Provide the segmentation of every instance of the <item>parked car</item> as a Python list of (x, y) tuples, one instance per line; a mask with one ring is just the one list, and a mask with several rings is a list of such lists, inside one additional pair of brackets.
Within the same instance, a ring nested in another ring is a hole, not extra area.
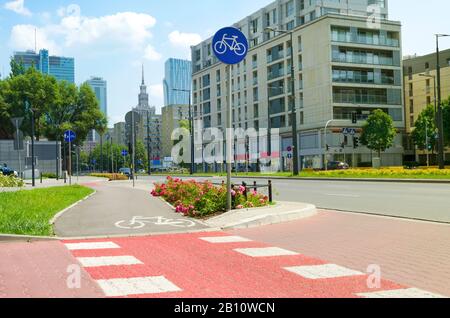
[(329, 162), (328, 165), (327, 169), (330, 170), (348, 170), (350, 168), (349, 164), (345, 163), (346, 162), (336, 161), (331, 161), (333, 162)]
[(120, 168), (119, 171), (119, 173), (125, 175), (129, 177), (131, 177), (132, 173), (130, 168)]
[(1, 168), (0, 166), (0, 173), (6, 176), (11, 176), (18, 177), (18, 175), (17, 171), (15, 171), (7, 167), (7, 166), (6, 162)]

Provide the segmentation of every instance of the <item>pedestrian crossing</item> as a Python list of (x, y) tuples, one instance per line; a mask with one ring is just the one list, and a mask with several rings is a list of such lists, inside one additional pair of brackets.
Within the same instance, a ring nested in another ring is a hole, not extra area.
[[(269, 291), (274, 290), (274, 295), (293, 298), (306, 297), (402, 298), (433, 298), (442, 296), (418, 289), (398, 285), (392, 282), (382, 281), (382, 288), (371, 290), (367, 284), (367, 274), (356, 270), (310, 258), (297, 252), (273, 246), (268, 246), (240, 236), (232, 236), (218, 231), (207, 236), (199, 234), (184, 234), (147, 238), (126, 238), (104, 241), (82, 242), (62, 242), (97, 283), (107, 297), (161, 297), (168, 296), (181, 298), (194, 296), (209, 297), (215, 293), (202, 295), (203, 290), (217, 291), (216, 295), (228, 296), (243, 295), (250, 297), (254, 295), (263, 295), (272, 296)], [(226, 279), (235, 274), (235, 279)], [(164, 251), (158, 244), (164, 245)], [(186, 251), (192, 247), (192, 252)], [(242, 294), (238, 293), (242, 287)], [(255, 284), (253, 289), (250, 284)]]

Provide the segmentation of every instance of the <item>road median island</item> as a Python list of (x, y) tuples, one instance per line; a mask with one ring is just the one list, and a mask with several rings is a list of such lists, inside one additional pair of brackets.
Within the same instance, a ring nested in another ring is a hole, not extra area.
[(73, 186), (44, 188), (32, 190), (0, 193), (0, 234), (11, 235), (18, 235), (42, 237), (54, 237), (52, 222), (56, 216), (69, 207), (93, 194), (94, 190), (83, 186), (75, 185)]
[(225, 229), (239, 229), (256, 227), (266, 225), (276, 224), (310, 217), (317, 214), (317, 210), (315, 206), (307, 203), (283, 202), (279, 202), (274, 205), (266, 207), (247, 209), (234, 210), (203, 221), (206, 224), (211, 227)]

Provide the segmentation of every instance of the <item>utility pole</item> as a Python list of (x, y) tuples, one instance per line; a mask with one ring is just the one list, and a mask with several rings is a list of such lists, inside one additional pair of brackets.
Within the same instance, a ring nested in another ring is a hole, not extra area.
[(28, 101), (25, 102), (26, 106), (26, 109), (29, 109), (31, 112), (31, 151), (32, 171), (32, 187), (35, 187), (35, 162), (34, 147), (35, 123), (35, 116), (33, 108), (31, 107)]
[(133, 187), (135, 187), (135, 125), (135, 113), (133, 109), (132, 112), (132, 170)]
[(441, 79), (440, 62), (439, 37), (449, 37), (450, 35), (444, 34), (436, 34), (436, 49), (437, 67), (436, 65), (437, 73), (437, 101), (438, 105), (437, 116), (437, 125), (439, 133), (438, 138), (438, 142), (439, 150), (438, 157), (439, 169), (443, 170), (445, 167), (444, 141), (443, 116), (442, 106), (441, 99)]
[(150, 113), (147, 109), (147, 147), (148, 165), (148, 175), (151, 175), (151, 150), (150, 131)]

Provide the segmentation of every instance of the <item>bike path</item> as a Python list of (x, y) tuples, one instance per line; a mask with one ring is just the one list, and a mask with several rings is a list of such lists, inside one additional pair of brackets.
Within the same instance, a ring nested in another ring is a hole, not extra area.
[(55, 234), (59, 237), (69, 238), (74, 237), (123, 236), (179, 232), (188, 232), (208, 229), (208, 226), (174, 212), (168, 205), (159, 199), (151, 196), (148, 190), (130, 188), (129, 184), (101, 182), (88, 185), (97, 191), (95, 195), (66, 212), (56, 220), (54, 227)]

